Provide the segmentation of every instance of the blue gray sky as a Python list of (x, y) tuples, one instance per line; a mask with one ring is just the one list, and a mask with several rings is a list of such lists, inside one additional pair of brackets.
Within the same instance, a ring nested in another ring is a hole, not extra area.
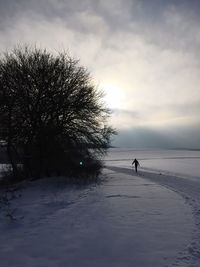
[(113, 140), (113, 145), (131, 147), (157, 147), (164, 148), (187, 147), (200, 148), (200, 16), (200, 1), (196, 0), (82, 0), (14, 0), (4, 1), (0, 0), (0, 51), (10, 50), (17, 44), (24, 43), (46, 48), (53, 52), (67, 50), (74, 57), (80, 59), (81, 64), (85, 65), (90, 71), (95, 83), (106, 93), (105, 101), (113, 112), (111, 120), (111, 124), (118, 130), (118, 136)]

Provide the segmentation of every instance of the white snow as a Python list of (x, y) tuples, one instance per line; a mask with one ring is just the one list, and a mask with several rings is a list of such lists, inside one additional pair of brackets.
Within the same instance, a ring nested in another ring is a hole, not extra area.
[[(61, 177), (40, 180), (22, 184), (17, 191), (8, 193), (0, 205), (0, 266), (7, 267), (51, 266), (88, 267), (98, 266), (115, 267), (200, 267), (200, 252), (198, 240), (200, 240), (200, 200), (199, 196), (200, 186), (198, 175), (200, 152), (196, 151), (146, 151), (118, 150), (114, 149), (106, 158), (107, 169), (104, 170), (100, 183), (81, 186), (66, 185), (65, 179)], [(135, 157), (139, 159), (141, 166), (137, 176), (131, 167), (131, 160)], [(193, 170), (189, 177), (182, 167), (187, 157), (190, 166), (186, 170)], [(13, 198), (6, 203), (6, 198)], [(168, 160), (174, 164), (167, 164)], [(178, 173), (177, 177), (173, 173)]]
[(110, 166), (111, 165), (121, 167), (126, 167), (130, 168), (132, 162), (134, 158), (138, 159), (142, 168), (151, 171), (151, 170), (156, 171), (160, 171), (171, 174), (178, 174), (185, 177), (195, 177), (200, 179), (200, 150), (196, 151), (184, 150), (144, 150), (122, 149), (110, 149), (108, 154), (105, 159), (106, 164)]
[(139, 158), (140, 166), (138, 175), (174, 191), (184, 198), (187, 204), (191, 207), (194, 224), (192, 230), (192, 237), (182, 257), (179, 257), (180, 261), (180, 266), (185, 266), (200, 267), (200, 151), (178, 150), (134, 150), (112, 149), (105, 160), (107, 165), (109, 165), (112, 170), (128, 174), (133, 174), (134, 172), (131, 165), (133, 158)]

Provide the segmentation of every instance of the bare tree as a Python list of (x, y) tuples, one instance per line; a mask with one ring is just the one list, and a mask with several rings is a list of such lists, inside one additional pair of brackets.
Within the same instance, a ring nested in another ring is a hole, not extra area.
[(104, 105), (102, 99), (102, 94), (94, 85), (88, 72), (84, 67), (80, 66), (79, 61), (75, 60), (65, 53), (54, 55), (44, 50), (27, 47), (15, 48), (12, 52), (4, 54), (0, 60), (0, 140), (5, 141), (9, 160), (12, 166), (14, 176), (19, 177), (19, 165), (22, 169), (26, 176), (40, 176), (57, 171), (63, 173), (74, 171), (84, 167), (89, 171), (88, 167), (91, 163), (97, 160), (97, 154), (105, 153), (106, 149), (109, 145), (111, 136), (116, 132), (111, 127), (107, 125), (107, 119), (109, 116), (109, 111)]

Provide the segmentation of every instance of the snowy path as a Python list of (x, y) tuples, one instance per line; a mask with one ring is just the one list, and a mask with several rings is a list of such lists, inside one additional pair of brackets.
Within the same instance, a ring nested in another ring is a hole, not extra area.
[(94, 267), (161, 267), (184, 266), (184, 258), (188, 257), (186, 249), (192, 237), (192, 230), (194, 223), (190, 206), (186, 204), (181, 196), (155, 183), (128, 173), (113, 172), (106, 170), (108, 178), (99, 185), (79, 188), (66, 188), (61, 180), (47, 186), (46, 180), (34, 182), (28, 187), (21, 189), (22, 197), (12, 201), (10, 209), (18, 208), (14, 214), (18, 220), (9, 223), (5, 216), (6, 210), (1, 210), (0, 217), (0, 264), (4, 267), (23, 267), (40, 267)]
[[(192, 215), (194, 222), (192, 233), (192, 239), (188, 245), (187, 249), (183, 254), (181, 262), (186, 264), (186, 266), (199, 267), (200, 265), (200, 179), (196, 177), (192, 178), (191, 176), (187, 178), (186, 174), (184, 177), (179, 176), (175, 176), (175, 174), (171, 173), (166, 174), (165, 170), (160, 172), (161, 171), (151, 169), (151, 173), (147, 168), (141, 168), (137, 176), (139, 176), (161, 185), (172, 190), (180, 195), (184, 198), (186, 202), (192, 209)], [(129, 168), (118, 167), (110, 166), (109, 169), (119, 172), (133, 175), (134, 171)]]

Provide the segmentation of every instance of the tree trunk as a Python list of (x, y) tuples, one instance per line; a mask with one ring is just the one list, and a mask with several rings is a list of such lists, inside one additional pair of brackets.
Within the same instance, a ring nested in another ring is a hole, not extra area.
[(10, 142), (8, 142), (7, 147), (7, 153), (9, 161), (12, 167), (12, 170), (14, 178), (17, 179), (19, 178), (19, 175), (17, 165), (13, 156), (12, 150)]

